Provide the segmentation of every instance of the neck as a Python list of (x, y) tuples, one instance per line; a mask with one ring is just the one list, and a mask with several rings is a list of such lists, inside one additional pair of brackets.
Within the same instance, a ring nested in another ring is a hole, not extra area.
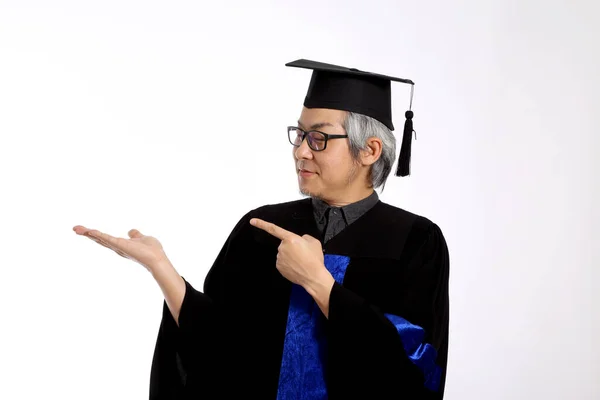
[(366, 198), (374, 192), (374, 188), (365, 188), (359, 191), (353, 192), (347, 192), (347, 191), (340, 195), (325, 196), (321, 196), (320, 199), (324, 201), (331, 206), (336, 207), (341, 207), (357, 202)]

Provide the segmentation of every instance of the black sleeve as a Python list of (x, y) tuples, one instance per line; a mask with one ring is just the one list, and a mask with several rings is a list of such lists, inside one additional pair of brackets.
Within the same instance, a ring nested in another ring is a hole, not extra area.
[[(336, 282), (330, 295), (328, 327), (331, 383), (330, 392), (336, 399), (346, 397), (388, 399), (443, 399), (448, 342), (449, 300), (448, 288), (449, 260), (447, 245), (440, 229), (432, 223), (421, 241), (418, 249), (406, 264), (399, 267), (405, 269), (405, 281), (391, 284), (397, 292), (394, 296), (401, 305), (388, 305), (385, 311)], [(410, 316), (390, 313), (389, 309), (404, 310), (410, 307)]]
[(219, 288), (223, 271), (235, 252), (231, 251), (242, 228), (248, 224), (249, 218), (247, 213), (238, 223), (229, 236), (208, 273), (205, 283), (205, 293), (198, 291), (184, 278), (186, 289), (179, 316), (179, 327), (175, 321), (165, 301), (163, 301), (162, 317), (157, 338), (151, 367), (149, 400), (172, 400), (192, 398), (214, 398), (220, 378), (218, 357), (221, 349), (219, 315)]

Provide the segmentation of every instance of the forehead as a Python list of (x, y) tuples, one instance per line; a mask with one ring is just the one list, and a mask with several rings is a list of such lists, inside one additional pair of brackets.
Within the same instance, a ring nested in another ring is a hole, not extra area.
[(322, 108), (309, 108), (303, 107), (300, 117), (298, 121), (303, 128), (308, 129), (317, 124), (322, 126), (343, 127), (343, 122), (347, 113), (346, 111)]

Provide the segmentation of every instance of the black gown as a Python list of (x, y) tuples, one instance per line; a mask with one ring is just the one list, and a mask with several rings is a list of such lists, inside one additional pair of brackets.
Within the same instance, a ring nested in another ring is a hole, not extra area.
[(196, 290), (186, 280), (186, 292), (181, 308), (178, 328), (165, 302), (151, 369), (149, 399), (302, 399), (442, 399), (445, 385), (448, 345), (449, 301), (449, 257), (446, 242), (440, 228), (428, 219), (379, 201), (361, 217), (323, 245), (325, 264), (336, 280), (331, 293), (327, 320), (304, 289), (286, 280), (275, 267), (280, 240), (249, 224), (251, 217), (261, 218), (298, 234), (319, 237), (310, 198), (258, 208), (248, 213), (235, 226), (206, 277), (203, 292)]

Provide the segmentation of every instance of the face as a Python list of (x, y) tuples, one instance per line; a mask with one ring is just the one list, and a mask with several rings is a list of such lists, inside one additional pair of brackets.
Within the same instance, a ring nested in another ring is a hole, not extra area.
[[(306, 137), (299, 147), (293, 147), (293, 154), (300, 192), (305, 195), (320, 198), (331, 204), (336, 203), (353, 202), (351, 198), (354, 194), (356, 187), (367, 186), (359, 182), (362, 174), (360, 166), (351, 156), (348, 138), (329, 139), (324, 151), (315, 151), (309, 148)], [(298, 121), (298, 126), (306, 131), (317, 130), (329, 134), (345, 135), (346, 133), (342, 125), (347, 112), (339, 110), (312, 108), (303, 107), (301, 115)]]

